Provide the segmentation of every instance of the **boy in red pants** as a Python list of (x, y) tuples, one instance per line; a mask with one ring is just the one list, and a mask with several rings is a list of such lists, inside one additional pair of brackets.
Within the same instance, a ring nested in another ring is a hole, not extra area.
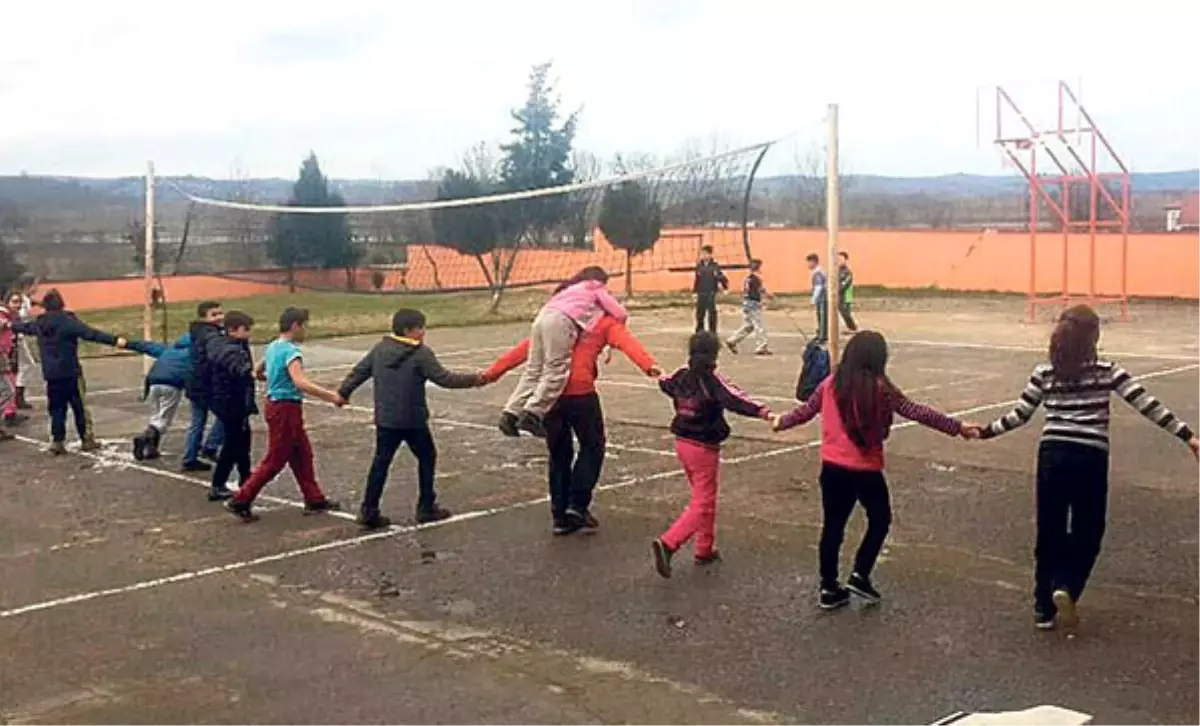
[(312, 449), (303, 421), (303, 402), (305, 394), (313, 395), (340, 407), (346, 403), (337, 393), (315, 384), (306, 376), (300, 345), (305, 339), (309, 314), (307, 310), (289, 307), (280, 316), (280, 336), (267, 347), (257, 373), (267, 381), (265, 418), (268, 426), (268, 451), (248, 480), (243, 483), (235, 496), (225, 504), (230, 512), (247, 522), (257, 520), (251, 506), (261, 489), (281, 472), (285, 466), (289, 466), (304, 496), (306, 514), (341, 509), (338, 503), (325, 497), (316, 480)]

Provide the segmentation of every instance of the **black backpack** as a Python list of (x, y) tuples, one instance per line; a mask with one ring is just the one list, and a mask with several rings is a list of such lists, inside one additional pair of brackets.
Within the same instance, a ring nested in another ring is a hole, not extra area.
[(798, 401), (803, 402), (809, 398), (819, 385), (830, 373), (830, 357), (828, 352), (817, 340), (811, 340), (806, 344), (802, 357), (802, 366), (797, 382), (795, 395)]

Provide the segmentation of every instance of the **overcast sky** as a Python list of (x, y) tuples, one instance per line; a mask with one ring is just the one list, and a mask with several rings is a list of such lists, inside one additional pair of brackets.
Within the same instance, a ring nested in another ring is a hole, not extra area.
[[(1200, 166), (1200, 70), (1196, 57), (1197, 17), (1188, 3), (1119, 3), (1123, 14), (1104, 15), (1104, 3), (978, 3), (1004, 15), (974, 16), (960, 8), (976, 3), (723, 0), (541, 0), (280, 2), (276, 0), (10, 2), (4, 4), (0, 45), (0, 172), (109, 176), (139, 174), (151, 158), (161, 173), (228, 176), (235, 165), (248, 175), (292, 177), (307, 150), (316, 150), (328, 174), (338, 177), (424, 178), (432, 167), (454, 163), (464, 149), (481, 140), (500, 141), (510, 126), (508, 110), (522, 101), (529, 67), (552, 58), (565, 106), (583, 108), (577, 146), (607, 157), (618, 151), (669, 155), (691, 139), (719, 138), (730, 144), (754, 143), (802, 128), (795, 141), (771, 155), (771, 170), (786, 170), (795, 151), (822, 143), (825, 104), (841, 104), (841, 150), (851, 172), (903, 175), (1002, 171), (986, 141), (993, 133), (994, 106), (984, 93), (982, 147), (977, 146), (977, 89), (1005, 82), (1030, 113), (1052, 124), (1053, 81), (1082, 79), (1084, 103), (1135, 171), (1162, 171)], [(820, 7), (858, 10), (860, 17), (817, 16)]]

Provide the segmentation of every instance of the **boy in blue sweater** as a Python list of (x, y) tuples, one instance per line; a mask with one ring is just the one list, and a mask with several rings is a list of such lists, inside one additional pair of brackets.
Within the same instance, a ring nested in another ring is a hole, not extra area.
[(185, 333), (169, 347), (163, 344), (150, 341), (129, 341), (127, 348), (157, 359), (145, 378), (143, 397), (151, 411), (147, 429), (133, 439), (133, 455), (137, 461), (158, 459), (160, 442), (174, 418), (192, 374), (192, 343), (190, 334)]

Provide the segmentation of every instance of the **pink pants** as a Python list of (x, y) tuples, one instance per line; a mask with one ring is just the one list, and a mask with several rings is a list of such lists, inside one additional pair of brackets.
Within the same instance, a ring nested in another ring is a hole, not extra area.
[(16, 382), (17, 378), (16, 373), (4, 372), (0, 381), (0, 404), (2, 404), (2, 410), (0, 410), (0, 415), (7, 417), (15, 415), (17, 411), (16, 400)]
[(686, 509), (661, 537), (661, 542), (673, 552), (678, 550), (695, 535), (694, 556), (707, 558), (714, 550), (716, 512), (719, 477), (720, 447), (706, 445), (682, 438), (676, 438), (676, 454), (684, 469), (691, 491), (691, 499)]

